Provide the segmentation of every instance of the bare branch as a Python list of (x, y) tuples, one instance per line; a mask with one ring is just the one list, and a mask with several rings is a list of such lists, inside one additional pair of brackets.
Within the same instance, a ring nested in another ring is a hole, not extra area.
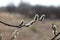
[(0, 22), (1, 23), (8, 26), (15, 27), (19, 27), (17, 26), (8, 24), (1, 21)]

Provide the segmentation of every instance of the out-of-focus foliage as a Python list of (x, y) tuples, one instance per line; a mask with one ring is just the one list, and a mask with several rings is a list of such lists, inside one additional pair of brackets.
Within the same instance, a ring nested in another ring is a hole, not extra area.
[(37, 5), (33, 6), (27, 3), (21, 3), (18, 8), (18, 12), (27, 16), (32, 17), (36, 14), (39, 14), (41, 16), (43, 14), (47, 15), (46, 16), (46, 18), (53, 19), (55, 19), (60, 18), (60, 7), (51, 6), (47, 7), (48, 6)]
[(43, 14), (47, 15), (46, 16), (46, 18), (53, 19), (60, 19), (60, 6), (56, 7), (55, 6), (51, 6), (47, 7), (49, 6), (36, 5), (35, 6), (31, 5), (28, 3), (20, 3), (18, 7), (17, 7), (12, 3), (10, 4), (6, 7), (1, 7), (0, 10), (1, 11), (14, 12), (16, 12), (24, 15), (31, 18), (32, 17), (36, 14), (40, 15), (41, 16)]
[(7, 11), (10, 12), (15, 12), (16, 7), (15, 6), (13, 3), (10, 3), (6, 8)]

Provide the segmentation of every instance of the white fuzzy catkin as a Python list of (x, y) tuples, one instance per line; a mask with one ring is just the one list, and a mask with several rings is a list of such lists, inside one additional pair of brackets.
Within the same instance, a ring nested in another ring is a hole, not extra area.
[(25, 26), (30, 27), (28, 26), (33, 26), (31, 25), (35, 22), (34, 21), (33, 19), (32, 21), (25, 25)]
[(19, 26), (23, 26), (25, 23), (24, 19), (23, 21), (22, 19)]
[(39, 20), (42, 21), (44, 20), (45, 15), (43, 14), (40, 18)]
[(35, 21), (37, 20), (38, 22), (39, 16), (37, 13), (34, 18), (34, 22)]
[(31, 21), (27, 24), (24, 25), (27, 27), (29, 27), (30, 26), (37, 21), (38, 21), (39, 16), (38, 15), (37, 13), (32, 21)]
[(0, 36), (0, 40), (2, 40), (3, 34), (1, 32)]
[(12, 35), (13, 36), (19, 31), (17, 30), (15, 30)]
[(54, 35), (58, 34), (57, 33), (57, 28), (55, 24), (52, 24), (52, 29), (54, 30), (52, 30)]
[(19, 33), (19, 29), (18, 28), (12, 33), (12, 37), (11, 40), (15, 39)]

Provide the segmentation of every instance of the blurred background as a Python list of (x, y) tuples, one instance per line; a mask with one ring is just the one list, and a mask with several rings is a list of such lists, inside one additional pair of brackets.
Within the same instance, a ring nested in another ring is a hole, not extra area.
[(40, 15), (45, 14), (46, 16), (46, 18), (50, 19), (55, 18), (56, 19), (60, 19), (60, 4), (59, 0), (36, 0), (38, 1), (34, 0), (3, 0), (1, 1), (0, 2), (0, 11), (3, 12), (1, 11), (5, 12), (9, 12), (12, 13), (13, 11), (14, 15), (16, 13), (23, 14), (24, 15), (32, 18), (35, 14), (39, 14)]
[[(0, 21), (2, 21), (9, 24), (15, 25), (19, 25), (19, 24), (21, 20), (25, 20), (25, 23), (27, 23), (31, 21), (31, 19), (32, 21), (36, 13), (37, 14), (40, 16), (43, 14), (47, 15), (46, 16), (43, 24), (41, 21), (37, 22), (34, 24), (33, 25), (33, 26), (27, 28), (23, 27), (25, 28), (20, 28), (19, 34), (18, 35), (16, 39), (13, 40), (50, 40), (53, 36), (51, 26), (52, 22), (53, 23), (57, 25), (57, 29), (59, 33), (60, 29), (59, 31), (60, 27), (59, 28), (60, 25), (60, 0), (0, 0)], [(11, 35), (14, 31), (16, 28), (10, 27), (7, 26), (0, 23), (0, 33), (4, 34), (3, 35), (3, 40), (9, 40), (11, 36)]]

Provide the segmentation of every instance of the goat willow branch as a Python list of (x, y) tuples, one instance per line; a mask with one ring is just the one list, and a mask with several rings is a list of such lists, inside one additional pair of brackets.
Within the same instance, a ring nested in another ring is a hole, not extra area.
[[(39, 19), (39, 15), (37, 14), (36, 14), (33, 20), (26, 24), (25, 25), (24, 20), (21, 20), (20, 24), (17, 26), (13, 25), (0, 21), (0, 23), (4, 24), (4, 25), (13, 27), (17, 27), (17, 29), (13, 32), (11, 36), (13, 37), (9, 40), (11, 40), (15, 39), (19, 31), (19, 28), (24, 27), (29, 27), (30, 26), (37, 21), (43, 21), (45, 16), (46, 15), (42, 15)], [(1, 37), (2, 37), (2, 36), (1, 35)]]
[[(4, 24), (5, 25), (13, 27), (17, 27), (20, 28), (25, 26), (26, 27), (30, 26), (31, 25), (37, 21), (37, 20), (40, 21), (38, 20), (42, 21), (44, 19), (45, 15), (42, 15), (39, 19), (39, 15), (37, 14), (36, 14), (33, 20), (27, 24), (26, 23), (25, 25), (23, 20), (22, 23), (19, 25), (17, 26), (13, 25), (0, 21), (0, 23)], [(23, 22), (23, 25), (20, 25), (22, 24)]]

